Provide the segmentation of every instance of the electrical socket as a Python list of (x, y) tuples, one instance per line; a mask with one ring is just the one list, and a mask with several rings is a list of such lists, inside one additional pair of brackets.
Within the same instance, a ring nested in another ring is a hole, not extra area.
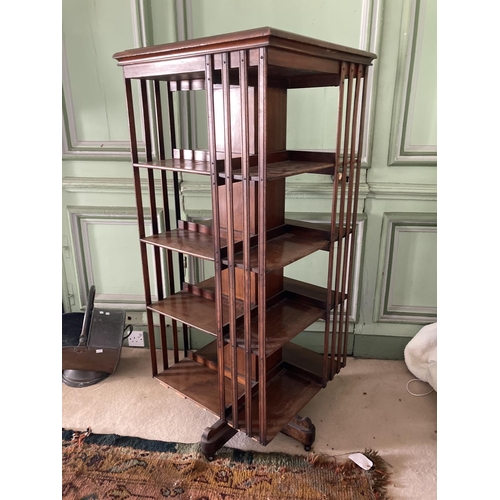
[(145, 325), (146, 323), (144, 319), (144, 313), (140, 311), (127, 311), (126, 314), (126, 323), (134, 326)]
[(127, 337), (129, 347), (144, 347), (144, 332), (142, 331), (137, 330), (133, 330), (128, 338)]

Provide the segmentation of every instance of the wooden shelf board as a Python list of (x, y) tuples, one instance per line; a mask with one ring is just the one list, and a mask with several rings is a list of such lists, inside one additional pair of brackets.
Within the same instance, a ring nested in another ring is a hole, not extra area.
[[(266, 262), (266, 272), (278, 270), (318, 250), (328, 250), (330, 237), (329, 230), (324, 229), (329, 225), (322, 224), (320, 229), (315, 229), (288, 223), (281, 227), (270, 230), (266, 246), (267, 257)], [(185, 229), (176, 229), (142, 238), (142, 242), (210, 261), (214, 261), (214, 240), (211, 234)], [(243, 269), (243, 254), (241, 250), (241, 233), (236, 233), (235, 238), (235, 266)], [(250, 262), (252, 272), (258, 272), (258, 249), (255, 245), (258, 236), (253, 235), (251, 242), (255, 246), (251, 248)], [(221, 246), (222, 262), (227, 265), (227, 242), (225, 235), (221, 235)], [(339, 230), (336, 229), (335, 239)], [(276, 236), (277, 232), (282, 232)]]
[[(217, 331), (216, 325), (215, 302), (207, 298), (185, 291), (181, 291), (160, 301), (151, 304), (148, 309), (176, 320), (215, 336)], [(223, 326), (227, 325), (229, 321), (229, 312), (227, 304), (223, 300)], [(236, 310), (237, 318), (243, 314), (243, 306), (241, 301), (237, 301)]]
[[(155, 378), (164, 384), (178, 392), (184, 397), (189, 399), (218, 416), (220, 410), (219, 406), (218, 383), (218, 372), (188, 358), (184, 358), (178, 363), (159, 373)], [(226, 394), (226, 406), (232, 399), (232, 392), (231, 381), (226, 378), (225, 390)], [(238, 391), (242, 395), (244, 391), (244, 387), (240, 385)]]
[[(270, 442), (321, 389), (321, 385), (315, 382), (294, 373), (290, 370), (283, 368), (267, 382), (267, 421), (266, 444)], [(218, 375), (216, 371), (188, 358), (185, 358), (178, 363), (159, 373), (155, 378), (161, 383), (174, 390), (184, 397), (192, 401), (218, 416), (219, 412)], [(254, 437), (259, 436), (258, 390), (255, 390), (252, 399), (252, 432)], [(245, 431), (244, 392), (244, 386), (239, 383), (239, 428)], [(226, 406), (231, 410), (232, 389), (230, 379), (226, 377)], [(228, 414), (228, 422), (231, 426), (231, 414)]]
[[(328, 169), (331, 169), (330, 175), (333, 175), (334, 171), (334, 165), (330, 162), (295, 161), (280, 161), (282, 162), (270, 163), (267, 164), (267, 180), (271, 181), (306, 173), (320, 173)], [(252, 181), (258, 181), (258, 167), (252, 166), (250, 169), (250, 177)], [(241, 170), (233, 170), (233, 180), (242, 180)]]
[[(142, 242), (169, 249), (178, 252), (212, 261), (214, 260), (214, 239), (212, 235), (183, 229), (176, 229), (174, 230), (146, 237), (141, 239)], [(225, 241), (221, 241), (221, 244), (226, 244)]]
[(179, 159), (167, 159), (165, 160), (159, 160), (147, 162), (148, 161), (133, 163), (134, 167), (154, 169), (196, 174), (205, 175), (210, 175), (210, 162), (206, 161)]
[(211, 342), (205, 346), (195, 351), (188, 351), (189, 358), (196, 362), (204, 365), (212, 370), (216, 371), (218, 370), (217, 359), (217, 340)]
[[(334, 175), (335, 153), (316, 151), (280, 151), (268, 154), (266, 168), (268, 181), (276, 180), (305, 173), (320, 173)], [(196, 151), (184, 150), (176, 150), (176, 158), (170, 159), (150, 161), (141, 161), (134, 163), (134, 167), (155, 169), (205, 175), (211, 175), (211, 163), (207, 152), (203, 150)], [(258, 172), (258, 155), (250, 155), (249, 160), (249, 173), (252, 181), (259, 181)], [(242, 181), (241, 157), (235, 155), (232, 159), (233, 181)], [(216, 162), (220, 178), (225, 178), (224, 159), (219, 151)]]
[[(320, 390), (322, 386), (315, 382), (298, 375), (287, 369), (284, 368), (268, 381), (266, 389), (266, 416), (267, 426), (266, 439), (264, 445), (268, 444), (303, 408)], [(258, 391), (252, 396), (252, 433), (253, 437), (258, 438), (259, 434), (259, 398)], [(239, 428), (244, 431), (246, 428), (244, 407), (240, 407), (239, 416)], [(228, 416), (228, 422), (231, 426), (231, 416)]]
[[(327, 305), (327, 288), (322, 287), (304, 282), (287, 277), (284, 277), (283, 286), (287, 296), (290, 298), (294, 298), (302, 303), (309, 304), (322, 309), (326, 311)], [(332, 291), (332, 300), (330, 309), (334, 308), (347, 298), (346, 294), (339, 293), (337, 299), (337, 303), (335, 303), (336, 294), (334, 289)]]
[[(282, 353), (282, 358), (287, 368), (302, 376), (318, 383), (322, 383), (324, 358), (323, 354), (317, 353), (299, 345), (290, 342), (283, 346)], [(327, 365), (327, 373), (329, 373), (329, 365), (330, 361), (328, 358)]]
[[(319, 250), (328, 250), (329, 246), (329, 234), (325, 232), (287, 224), (286, 232), (266, 241), (266, 272), (276, 271)], [(250, 249), (250, 264), (252, 272), (258, 272), (258, 247), (256, 246)], [(235, 256), (235, 263), (236, 267), (243, 268), (243, 252), (238, 252)], [(223, 263), (227, 264), (227, 259), (223, 259)]]
[[(268, 309), (266, 313), (266, 357), (269, 356), (325, 314), (325, 310), (311, 306), (289, 298), (285, 298)], [(258, 314), (251, 319), (251, 348), (253, 353), (259, 355), (258, 328)], [(236, 331), (238, 346), (244, 348), (244, 329), (242, 324)]]

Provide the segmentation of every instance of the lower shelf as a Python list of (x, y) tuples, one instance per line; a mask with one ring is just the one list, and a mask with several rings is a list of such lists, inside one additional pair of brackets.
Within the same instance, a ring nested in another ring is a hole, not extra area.
[[(319, 383), (296, 373), (283, 364), (281, 369), (274, 371), (275, 375), (269, 379), (266, 388), (267, 395), (266, 422), (267, 427), (265, 441), (259, 441), (264, 445), (269, 443), (301, 410), (319, 391), (322, 387)], [(158, 374), (155, 378), (172, 389), (219, 417), (218, 372), (186, 357), (178, 363)], [(259, 401), (258, 386), (254, 384), (254, 393), (252, 399), (252, 437), (258, 440), (259, 432)], [(239, 429), (245, 431), (246, 427), (244, 402), (245, 398), (244, 386), (239, 383), (239, 407), (238, 411)], [(226, 376), (226, 403), (230, 402), (232, 396), (231, 381)], [(226, 404), (228, 411), (228, 424), (232, 426), (232, 409), (230, 404)]]
[[(161, 382), (179, 393), (186, 398), (189, 399), (218, 416), (219, 415), (218, 372), (207, 367), (188, 358), (184, 358), (180, 362), (157, 374), (155, 378)], [(232, 395), (231, 380), (226, 378), (225, 390), (226, 392), (226, 401), (231, 401)], [(240, 394), (244, 394), (244, 387), (240, 386), (239, 390)]]
[[(262, 445), (267, 445), (302, 409), (320, 390), (323, 387), (318, 383), (301, 376), (286, 368), (284, 368), (268, 381), (266, 389), (267, 394), (266, 415), (266, 433), (264, 442), (259, 440)], [(252, 437), (257, 439), (259, 435), (259, 396), (257, 392), (252, 399)], [(244, 408), (239, 410), (239, 426), (241, 430), (246, 430), (245, 415)], [(231, 426), (231, 416), (228, 421)]]

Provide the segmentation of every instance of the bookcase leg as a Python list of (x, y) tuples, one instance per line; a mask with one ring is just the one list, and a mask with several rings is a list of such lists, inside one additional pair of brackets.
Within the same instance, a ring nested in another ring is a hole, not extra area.
[(315, 440), (315, 426), (308, 417), (301, 417), (297, 415), (282, 429), (282, 433), (298, 441), (304, 445), (305, 451), (310, 451), (311, 447)]
[(201, 452), (208, 460), (212, 461), (216, 453), (216, 452), (238, 431), (228, 425), (225, 421), (220, 420), (210, 427), (207, 427), (204, 431), (201, 438)]

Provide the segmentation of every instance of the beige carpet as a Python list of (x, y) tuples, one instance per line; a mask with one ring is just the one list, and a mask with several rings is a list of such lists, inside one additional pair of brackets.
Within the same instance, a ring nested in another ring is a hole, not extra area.
[[(373, 448), (390, 464), (393, 478), (389, 494), (394, 499), (414, 499), (431, 500), (436, 498), (437, 396), (435, 392), (423, 397), (414, 397), (406, 391), (406, 384), (413, 376), (402, 361), (367, 360), (348, 358), (347, 367), (303, 409), (300, 415), (310, 417), (316, 427), (316, 439), (311, 452), (338, 455)], [(93, 433), (114, 433), (119, 435), (188, 443), (199, 441), (204, 428), (217, 421), (217, 417), (162, 385), (151, 377), (148, 349), (124, 347), (117, 371), (106, 380), (88, 388), (77, 389), (62, 385), (62, 427), (81, 431), (91, 426)], [(301, 444), (280, 433), (266, 448), (239, 432), (226, 445), (244, 450), (277, 451), (293, 454), (306, 454)], [(430, 389), (427, 384), (416, 382), (411, 385), (412, 393), (426, 392)]]

